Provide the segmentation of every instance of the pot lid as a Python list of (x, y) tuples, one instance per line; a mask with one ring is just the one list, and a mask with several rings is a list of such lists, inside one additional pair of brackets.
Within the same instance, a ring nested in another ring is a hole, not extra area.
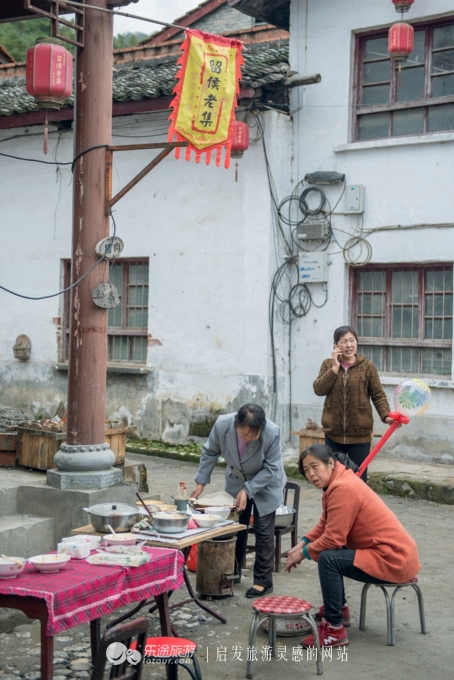
[(88, 508), (89, 513), (104, 517), (118, 517), (135, 515), (139, 514), (138, 510), (136, 507), (123, 503), (117, 503), (105, 503), (97, 504)]

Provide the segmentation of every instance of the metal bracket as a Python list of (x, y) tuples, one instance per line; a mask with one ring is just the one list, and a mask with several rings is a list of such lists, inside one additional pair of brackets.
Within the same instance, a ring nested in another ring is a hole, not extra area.
[[(168, 155), (175, 148), (188, 146), (187, 142), (172, 142), (168, 143), (158, 143), (140, 144), (116, 146), (108, 146), (106, 152), (106, 173), (105, 180), (106, 186), (105, 213), (106, 217), (110, 215), (112, 206), (116, 203)], [(122, 189), (112, 198), (113, 153), (117, 151), (146, 150), (149, 149), (163, 149), (160, 153)]]
[[(51, 35), (55, 38), (78, 47), (84, 47), (85, 9), (69, 5), (63, 0), (47, 0), (50, 6), (49, 12), (37, 7), (32, 4), (33, 0), (24, 0), (24, 8), (36, 14), (47, 17), (51, 20)], [(74, 40), (60, 33), (59, 30), (60, 24), (74, 31), (75, 36)], [(75, 23), (68, 21), (60, 16), (60, 10), (64, 10), (75, 15), (76, 20)]]

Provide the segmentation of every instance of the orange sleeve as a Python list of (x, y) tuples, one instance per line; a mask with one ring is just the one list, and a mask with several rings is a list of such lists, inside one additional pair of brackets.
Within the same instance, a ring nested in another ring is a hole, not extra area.
[[(322, 534), (307, 546), (307, 550), (311, 558), (316, 561), (320, 553), (324, 550), (340, 549), (346, 545), (348, 536), (360, 510), (361, 505), (361, 501), (358, 495), (350, 488), (347, 495), (344, 485), (334, 487), (327, 499), (326, 514), (326, 520), (324, 524), (324, 530)], [(313, 531), (315, 531), (320, 526), (320, 522)], [(309, 539), (311, 534), (306, 534)]]

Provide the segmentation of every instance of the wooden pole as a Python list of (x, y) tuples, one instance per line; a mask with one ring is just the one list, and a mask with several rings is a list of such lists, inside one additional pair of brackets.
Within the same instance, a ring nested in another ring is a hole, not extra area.
[[(105, 440), (106, 369), (107, 355), (107, 311), (96, 306), (92, 299), (92, 290), (100, 283), (108, 280), (108, 264), (102, 261), (71, 293), (70, 314), (70, 342), (67, 421), (67, 445), (103, 444)], [(111, 141), (112, 108), (113, 18), (111, 14), (87, 8), (85, 10), (85, 46), (77, 48), (75, 83), (76, 91), (74, 157), (98, 145), (109, 145)], [(78, 159), (74, 167), (72, 268), (71, 279), (73, 283), (99, 259), (95, 252), (95, 244), (109, 235), (109, 219), (105, 214), (105, 182), (106, 148), (99, 148), (87, 152)], [(92, 0), (91, 5), (106, 9), (106, 0)]]

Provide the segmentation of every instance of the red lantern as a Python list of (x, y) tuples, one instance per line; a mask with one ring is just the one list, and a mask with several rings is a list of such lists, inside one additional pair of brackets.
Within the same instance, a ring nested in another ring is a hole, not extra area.
[(44, 126), (44, 133), (43, 152), (47, 155), (48, 145), (48, 122), (47, 111), (60, 109), (64, 102), (72, 93), (72, 54), (59, 44), (54, 43), (46, 41), (40, 42), (34, 47), (28, 49), (26, 64), (26, 91), (36, 99), (38, 109), (46, 109), (46, 114)]
[(27, 51), (26, 74), (26, 88), (28, 93), (35, 98), (39, 109), (52, 110), (59, 110), (64, 102), (72, 93), (72, 54), (61, 45), (45, 42), (41, 42)]
[(409, 55), (412, 51), (414, 47), (414, 30), (412, 26), (403, 22), (399, 22), (390, 27), (388, 39), (388, 50), (394, 60), (399, 62), (402, 61), (406, 61)]
[(414, 0), (392, 0), (393, 3), (397, 12), (402, 12), (400, 13), (407, 12), (410, 8), (411, 6), (414, 2)]
[(230, 135), (231, 145), (231, 157), (235, 157), (238, 158), (243, 156), (244, 151), (248, 149), (249, 145), (249, 128), (247, 124), (243, 122), (235, 121), (233, 125), (233, 131)]

